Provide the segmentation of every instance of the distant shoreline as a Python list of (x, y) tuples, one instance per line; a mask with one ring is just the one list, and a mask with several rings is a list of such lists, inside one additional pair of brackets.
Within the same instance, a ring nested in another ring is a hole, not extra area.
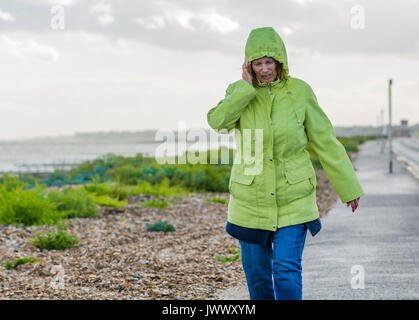
[[(125, 140), (133, 143), (135, 138), (135, 142), (146, 143), (155, 143), (160, 142), (154, 140), (157, 131), (162, 129), (148, 129), (141, 131), (116, 131), (112, 130), (108, 131), (86, 132), (75, 132), (74, 134), (50, 136), (43, 136), (27, 138), (0, 139), (0, 143), (40, 142), (50, 142), (54, 140), (59, 141), (80, 141), (81, 138), (85, 141), (91, 139), (96, 142), (103, 139), (109, 142), (109, 138), (116, 141)], [(336, 136), (373, 135), (382, 133), (383, 129), (382, 127), (370, 126), (350, 126), (346, 127), (338, 126), (334, 126)], [(212, 129), (204, 128), (189, 128), (186, 132), (191, 132), (204, 130), (208, 135)], [(419, 131), (419, 123), (408, 127), (404, 130), (411, 131)], [(178, 132), (176, 129), (170, 130), (163, 130), (176, 136)], [(393, 131), (397, 131), (401, 129), (400, 125), (392, 125)]]

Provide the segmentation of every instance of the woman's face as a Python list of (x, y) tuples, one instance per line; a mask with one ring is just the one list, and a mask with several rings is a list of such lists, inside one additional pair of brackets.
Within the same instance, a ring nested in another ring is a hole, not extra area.
[(268, 83), (276, 80), (278, 74), (276, 60), (270, 57), (264, 57), (262, 58), (256, 59), (252, 61), (251, 65), (254, 72), (259, 81)]

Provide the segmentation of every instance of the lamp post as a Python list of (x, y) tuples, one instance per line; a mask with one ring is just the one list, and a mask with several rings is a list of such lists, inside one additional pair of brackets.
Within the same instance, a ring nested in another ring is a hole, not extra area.
[(392, 112), (391, 97), (391, 93), (392, 79), (389, 79), (388, 96), (389, 94), (389, 128), (388, 132), (389, 146), (389, 172), (391, 175), (392, 171), (392, 128)]

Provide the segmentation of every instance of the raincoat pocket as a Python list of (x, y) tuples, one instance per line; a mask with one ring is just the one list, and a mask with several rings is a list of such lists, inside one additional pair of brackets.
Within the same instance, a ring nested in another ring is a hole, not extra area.
[(241, 172), (236, 170), (232, 170), (229, 183), (229, 191), (233, 197), (237, 199), (248, 200), (254, 196), (255, 194), (254, 186), (252, 186), (253, 180), (254, 182), (255, 175), (246, 175)]
[(316, 187), (315, 183), (316, 185), (315, 178), (313, 178), (311, 174), (306, 176), (301, 176), (297, 179), (296, 180), (290, 179), (287, 177), (288, 184), (286, 201), (289, 202), (308, 196), (312, 194)]
[(286, 164), (285, 176), (288, 183), (287, 186), (287, 203), (303, 197), (311, 195), (316, 188), (316, 179), (314, 170), (310, 164), (309, 158), (304, 157), (300, 157)]

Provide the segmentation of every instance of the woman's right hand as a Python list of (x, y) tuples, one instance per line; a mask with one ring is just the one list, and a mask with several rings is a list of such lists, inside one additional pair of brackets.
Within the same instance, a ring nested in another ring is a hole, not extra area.
[(242, 79), (246, 81), (251, 85), (253, 86), (252, 77), (248, 70), (248, 57), (245, 57), (245, 60), (242, 66), (243, 73), (242, 74)]

